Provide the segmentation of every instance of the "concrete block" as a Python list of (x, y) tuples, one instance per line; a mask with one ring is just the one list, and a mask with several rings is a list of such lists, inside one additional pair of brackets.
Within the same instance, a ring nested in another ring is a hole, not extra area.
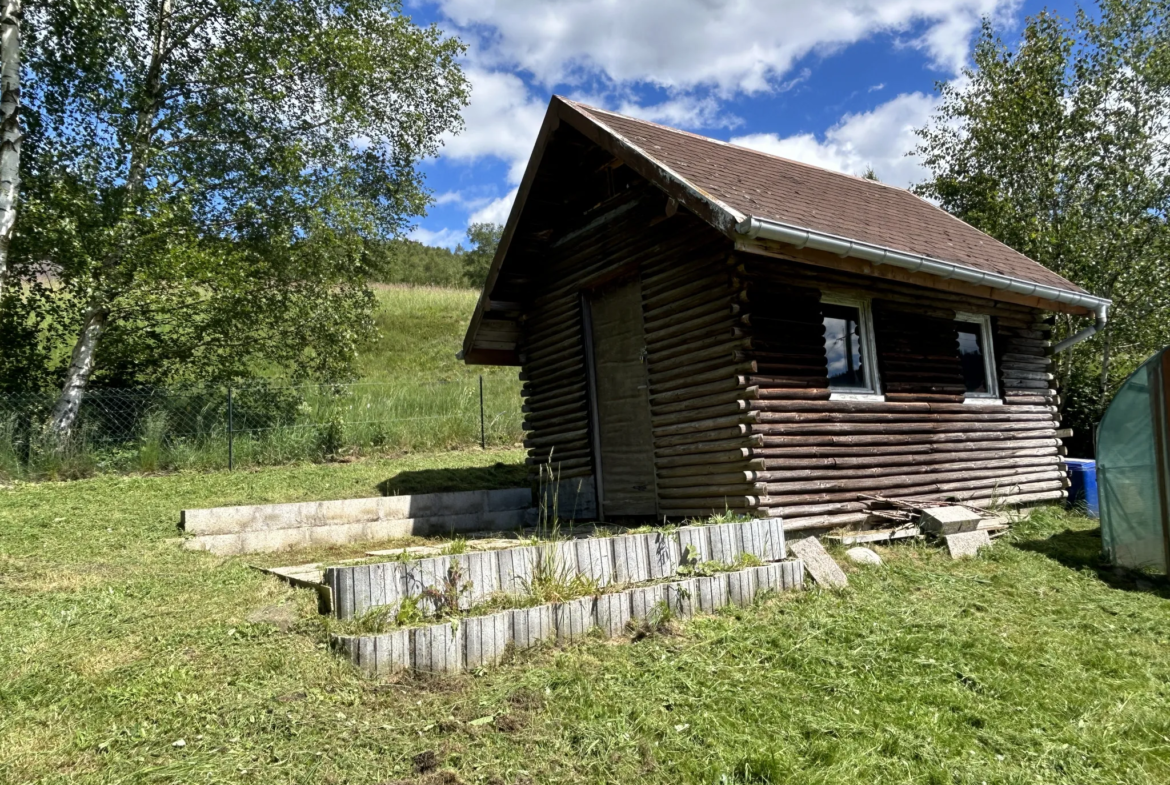
[(756, 586), (754, 573), (749, 569), (728, 573), (728, 596), (731, 603), (740, 606), (748, 606), (754, 602)]
[(726, 573), (720, 573), (712, 576), (700, 577), (695, 579), (698, 607), (703, 613), (713, 613), (729, 604), (729, 581)]
[(952, 559), (971, 558), (977, 556), (979, 549), (990, 547), (991, 543), (987, 530), (978, 530), (946, 535), (944, 537), (945, 542)]
[(712, 525), (705, 527), (709, 530), (710, 554), (710, 559), (722, 564), (731, 565), (735, 563), (743, 552), (741, 533), (742, 524), (733, 523)]
[(666, 584), (666, 602), (672, 614), (678, 618), (690, 618), (695, 614), (697, 605), (696, 599), (697, 591), (695, 578)]
[(595, 490), (592, 476), (561, 480), (556, 483), (545, 483), (541, 489), (539, 494), (545, 508), (551, 512), (555, 510), (556, 515), (562, 523), (567, 522), (597, 519), (597, 511)]
[(631, 618), (638, 621), (645, 620), (656, 612), (656, 607), (666, 602), (666, 585), (653, 585), (629, 590), (631, 613)]
[(754, 578), (757, 595), (765, 591), (778, 591), (782, 589), (781, 576), (781, 568), (777, 565), (771, 564), (749, 569)]
[(816, 537), (807, 537), (793, 541), (790, 546), (794, 554), (804, 562), (805, 567), (813, 578), (819, 585), (835, 588), (847, 586), (847, 578), (841, 569), (825, 550)]
[(468, 669), (493, 665), (499, 662), (513, 638), (512, 622), (513, 616), (511, 610), (485, 616), (469, 617), (461, 621), (461, 625), (465, 649), (464, 664)]
[(675, 575), (680, 564), (681, 557), (680, 550), (680, 539), (677, 533), (658, 532), (645, 535), (647, 539), (651, 579), (669, 578)]
[(547, 574), (554, 575), (560, 580), (567, 581), (572, 579), (577, 573), (577, 557), (576, 542), (572, 540), (561, 540), (546, 543), (540, 546), (541, 569)]
[[(436, 589), (443, 592), (451, 565), (451, 556), (437, 556), (406, 563), (405, 575), (406, 595), (419, 597), (428, 589)], [(436, 605), (430, 600), (424, 599), (419, 604), (419, 608), (425, 613), (433, 613)]]
[(595, 605), (594, 598), (590, 596), (557, 604), (553, 607), (556, 627), (556, 635), (558, 643), (569, 643), (582, 640), (596, 624)]
[(605, 636), (610, 638), (624, 635), (632, 615), (630, 590), (597, 596), (595, 606), (596, 624)]
[(920, 526), (925, 531), (945, 535), (953, 534), (976, 530), (983, 516), (979, 513), (958, 505), (924, 508), (920, 518)]
[(484, 512), (480, 517), (476, 529), (501, 531), (516, 530), (523, 528), (527, 525), (527, 516), (528, 510), (499, 510)]
[(511, 488), (505, 489), (485, 491), (485, 510), (489, 512), (504, 511), (523, 511), (533, 506), (533, 491), (529, 488)]
[(401, 629), (373, 637), (375, 662), (373, 672), (380, 674), (384, 674), (411, 668), (411, 629)]
[(514, 643), (517, 649), (521, 650), (530, 648), (542, 642), (556, 637), (556, 626), (553, 605), (543, 605), (535, 607), (511, 610), (512, 618), (512, 634)]
[(332, 635), (330, 639), (332, 648), (340, 653), (356, 667), (358, 664), (358, 656), (359, 652), (358, 643), (359, 636)]
[(804, 584), (804, 577), (805, 569), (803, 561), (798, 559), (781, 563), (786, 570), (783, 587), (789, 590), (798, 590), (803, 588)]
[(494, 594), (500, 592), (500, 572), (497, 552), (489, 551), (473, 551), (462, 554), (460, 558), (463, 574), (463, 579), (469, 584), (470, 589), (465, 596), (470, 606), (483, 601)]
[(707, 526), (691, 526), (678, 528), (677, 533), (680, 558), (678, 564), (683, 565), (690, 565), (699, 564), (711, 560), (711, 549), (709, 535), (711, 527)]
[(352, 582), (348, 587), (345, 585), (350, 572), (347, 568), (333, 567), (327, 567), (324, 572), (324, 583), (329, 587), (332, 603), (332, 611), (335, 616), (342, 619), (353, 618)]
[(441, 673), (457, 673), (463, 670), (464, 646), (461, 625), (445, 623), (411, 629), (412, 659), (412, 667), (418, 671)]
[(752, 555), (765, 562), (779, 561), (785, 557), (785, 544), (781, 518), (771, 518), (769, 519), (759, 519), (740, 524), (744, 552)]
[(613, 578), (615, 583), (626, 584), (645, 582), (651, 579), (650, 545), (653, 535), (646, 534), (613, 537), (610, 540), (613, 552)]
[(596, 537), (573, 540), (577, 573), (586, 578), (596, 582), (598, 587), (608, 586), (613, 580), (613, 553), (612, 538)]
[(536, 568), (541, 554), (538, 546), (528, 546), (495, 551), (498, 565), (500, 591), (510, 594), (525, 594), (531, 586)]

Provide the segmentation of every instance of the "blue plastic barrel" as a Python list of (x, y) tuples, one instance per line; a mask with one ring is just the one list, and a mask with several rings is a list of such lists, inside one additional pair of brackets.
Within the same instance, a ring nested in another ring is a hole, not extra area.
[(1099, 518), (1099, 500), (1096, 467), (1096, 460), (1065, 458), (1064, 461), (1068, 469), (1070, 484), (1068, 499), (1069, 506), (1075, 506), (1081, 509), (1086, 509), (1089, 516), (1093, 518)]

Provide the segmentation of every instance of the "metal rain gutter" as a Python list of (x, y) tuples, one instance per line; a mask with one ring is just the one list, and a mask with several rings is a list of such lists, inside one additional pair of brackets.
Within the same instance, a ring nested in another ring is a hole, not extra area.
[(861, 241), (853, 240), (784, 223), (752, 216), (736, 225), (736, 231), (744, 237), (769, 239), (792, 245), (797, 248), (811, 248), (844, 257), (858, 258), (876, 264), (887, 264), (945, 279), (952, 279), (975, 285), (982, 285), (1027, 296), (1034, 296), (1061, 303), (1091, 309), (1095, 316), (1095, 324), (1060, 342), (1054, 348), (1054, 353), (1059, 353), (1084, 340), (1105, 326), (1111, 301), (1091, 295), (1041, 284), (1010, 276), (985, 271), (916, 254), (908, 253)]

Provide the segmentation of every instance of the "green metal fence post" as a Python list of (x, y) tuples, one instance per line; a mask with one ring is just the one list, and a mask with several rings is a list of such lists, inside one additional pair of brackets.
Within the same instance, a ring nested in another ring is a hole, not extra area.
[(233, 411), (233, 397), (231, 384), (227, 386), (227, 422), (228, 444), (228, 468), (230, 472), (234, 467), (234, 434)]

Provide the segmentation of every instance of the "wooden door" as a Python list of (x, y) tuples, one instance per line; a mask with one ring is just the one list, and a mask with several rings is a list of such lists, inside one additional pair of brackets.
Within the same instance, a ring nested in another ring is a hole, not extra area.
[(657, 515), (653, 441), (644, 354), (645, 349), (640, 282), (635, 277), (593, 292), (584, 299), (586, 322), (586, 349), (589, 356), (594, 452), (600, 511), (605, 517)]

